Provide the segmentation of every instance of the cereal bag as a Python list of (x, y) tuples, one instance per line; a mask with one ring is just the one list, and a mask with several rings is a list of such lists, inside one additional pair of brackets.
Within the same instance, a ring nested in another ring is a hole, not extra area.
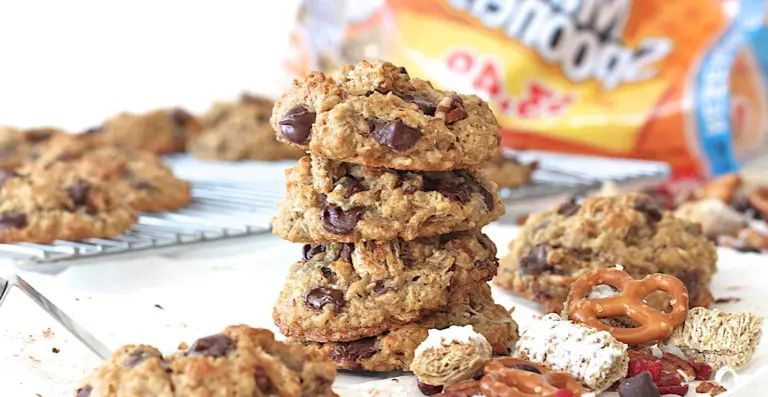
[(503, 146), (515, 149), (536, 149), (604, 156), (659, 160), (671, 163), (677, 176), (714, 176), (737, 171), (746, 160), (768, 152), (768, 96), (765, 89), (768, 70), (768, 34), (766, 30), (766, 3), (761, 0), (303, 0), (285, 66), (294, 78), (314, 69), (325, 71), (364, 59), (384, 59), (406, 67), (410, 75), (432, 81), (437, 87), (476, 93), (489, 102), (503, 128)]

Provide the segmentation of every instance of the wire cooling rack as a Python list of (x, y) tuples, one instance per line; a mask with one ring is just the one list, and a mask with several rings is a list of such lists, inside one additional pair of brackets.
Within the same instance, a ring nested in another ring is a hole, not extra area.
[(192, 181), (192, 202), (180, 211), (142, 214), (135, 225), (121, 234), (107, 239), (88, 239), (81, 241), (56, 241), (50, 244), (15, 243), (11, 244), (0, 244), (0, 256), (10, 257), (24, 263), (48, 263), (144, 250), (254, 235), (269, 232), (270, 228), (269, 222), (278, 201), (284, 196), (284, 189), (280, 186), (260, 185), (235, 182)]
[[(13, 244), (0, 244), (0, 257), (11, 257), (19, 263), (28, 265), (47, 264), (65, 261), (179, 246), (188, 244), (229, 239), (270, 232), (270, 220), (276, 210), (276, 204), (285, 194), (283, 169), (291, 166), (290, 162), (268, 163), (204, 163), (185, 156), (176, 156), (165, 159), (179, 176), (192, 182), (192, 202), (180, 211), (142, 214), (137, 224), (118, 236), (106, 239), (89, 239), (81, 241), (56, 241), (50, 244), (17, 243)], [(539, 161), (540, 166), (534, 174), (532, 184), (513, 189), (505, 189), (500, 192), (509, 208), (522, 208), (524, 202), (546, 203), (544, 199), (597, 189), (605, 181), (613, 181), (620, 185), (657, 183), (669, 177), (669, 167), (663, 163), (627, 160), (620, 160), (529, 152), (516, 155), (521, 162)]]

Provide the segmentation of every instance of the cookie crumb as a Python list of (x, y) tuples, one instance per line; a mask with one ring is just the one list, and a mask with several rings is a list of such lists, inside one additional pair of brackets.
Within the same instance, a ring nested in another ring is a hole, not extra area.
[(53, 347), (51, 351), (53, 352), (51, 353), (58, 354), (60, 351), (60, 349), (56, 348), (58, 347)]
[(42, 331), (42, 333), (43, 337), (47, 338), (51, 338), (55, 335), (51, 328), (48, 328)]
[(428, 337), (416, 348), (414, 358), (410, 369), (421, 383), (434, 387), (448, 385), (470, 379), (477, 373), (481, 371), (485, 363), (492, 358), (492, 347), (484, 336), (474, 331), (471, 324), (463, 327), (453, 326), (443, 330), (428, 329)]

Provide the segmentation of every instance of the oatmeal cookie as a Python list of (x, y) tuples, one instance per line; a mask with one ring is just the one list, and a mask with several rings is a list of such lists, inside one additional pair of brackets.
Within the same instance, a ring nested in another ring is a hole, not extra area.
[(79, 240), (89, 238), (107, 238), (121, 233), (135, 223), (138, 214), (111, 187), (107, 180), (95, 176), (98, 170), (90, 170), (83, 167), (59, 165), (48, 169), (35, 171), (28, 174), (7, 173), (0, 187), (0, 242), (27, 242), (48, 243), (58, 239), (63, 240)]
[(448, 306), (413, 323), (391, 330), (380, 335), (349, 342), (337, 342), (321, 343), (296, 341), (326, 352), (340, 369), (361, 369), (369, 371), (389, 371), (398, 370), (409, 371), (416, 348), (427, 338), (429, 329), (443, 329), (455, 325), (462, 326), (471, 324), (475, 331), (483, 335), (490, 344), (494, 354), (509, 354), (510, 345), (514, 344), (518, 336), (517, 325), (512, 319), (509, 312), (501, 306), (494, 303), (491, 295), (490, 286), (486, 283), (479, 283), (472, 293), (458, 298)]
[(276, 140), (274, 132), (269, 122), (274, 102), (270, 99), (250, 96), (243, 94), (238, 102), (216, 103), (202, 118), (202, 131), (200, 135), (188, 143), (187, 150), (192, 156), (205, 160), (233, 161), (250, 160), (277, 161), (287, 159), (297, 159), (304, 155), (304, 151)]
[(124, 148), (145, 150), (159, 155), (183, 152), (188, 140), (192, 139), (199, 135), (201, 129), (200, 122), (193, 116), (184, 110), (176, 108), (157, 110), (143, 114), (121, 113), (105, 121), (103, 125), (90, 131), (106, 144)]
[(11, 170), (20, 166), (34, 156), (38, 146), (60, 132), (61, 131), (51, 128), (41, 128), (25, 130), (21, 130), (11, 127), (0, 126), (0, 169), (5, 170)]
[(311, 73), (301, 80), (295, 81), (291, 89), (275, 104), (271, 121), (279, 140), (331, 159), (371, 166), (407, 170), (443, 171), (476, 167), (487, 161), (500, 144), (499, 126), (487, 104), (476, 95), (460, 95), (450, 91), (436, 90), (429, 82), (410, 78), (406, 71), (387, 62), (374, 62), (362, 61), (356, 65), (340, 67), (330, 78), (319, 72)]
[(47, 142), (40, 151), (37, 160), (22, 168), (19, 172), (36, 168), (46, 169), (58, 163), (71, 163), (101, 170), (100, 174), (110, 179), (110, 188), (138, 211), (143, 212), (169, 211), (183, 207), (191, 201), (191, 187), (189, 182), (177, 178), (169, 167), (164, 164), (159, 157), (149, 152), (105, 145), (87, 135), (77, 135), (69, 134), (56, 137)]
[(532, 175), (537, 165), (536, 163), (523, 164), (513, 157), (505, 157), (500, 150), (499, 150), (487, 164), (482, 169), (490, 180), (494, 181), (500, 188), (514, 188), (532, 183)]
[(709, 285), (712, 275), (716, 270), (717, 255), (715, 246), (703, 234), (699, 225), (677, 218), (671, 213), (660, 210), (648, 195), (626, 194), (610, 197), (593, 197), (585, 199), (581, 205), (570, 202), (544, 212), (532, 214), (510, 246), (510, 254), (501, 260), (499, 273), (494, 282), (527, 298), (544, 304), (548, 312), (561, 312), (572, 282), (585, 273), (598, 268), (609, 268), (620, 264), (632, 277), (639, 278), (656, 273), (670, 274), (681, 279), (688, 288), (691, 306), (708, 306), (712, 301)]
[(282, 333), (287, 336), (321, 342), (336, 341), (349, 341), (379, 334), (388, 329), (415, 321), (425, 313), (439, 309), (447, 304), (451, 296), (465, 294), (468, 288), (475, 288), (478, 282), (491, 280), (498, 267), (495, 247), (489, 238), (476, 230), (406, 241), (399, 239), (384, 242), (372, 241), (353, 243), (329, 243), (304, 246), (304, 260), (293, 265), (276, 305), (273, 316)]
[(504, 206), (496, 191), (496, 185), (479, 172), (464, 170), (437, 172), (399, 171), (384, 168), (370, 167), (335, 161), (313, 155), (304, 157), (291, 169), (287, 170), (287, 198), (279, 204), (278, 214), (273, 220), (273, 231), (282, 238), (294, 242), (316, 243), (321, 242), (352, 242), (362, 240), (392, 240), (399, 237), (407, 240), (464, 230), (477, 229), (499, 218), (504, 212)]
[(252, 328), (245, 325), (229, 326), (220, 333), (199, 339), (186, 351), (166, 356), (154, 347), (145, 345), (128, 345), (120, 347), (113, 355), (111, 359), (93, 372), (74, 393), (76, 397), (110, 397), (114, 396), (153, 397), (225, 396), (240, 397), (328, 397), (335, 396), (331, 388), (336, 376), (334, 365), (321, 353), (295, 345), (277, 341), (269, 330)]

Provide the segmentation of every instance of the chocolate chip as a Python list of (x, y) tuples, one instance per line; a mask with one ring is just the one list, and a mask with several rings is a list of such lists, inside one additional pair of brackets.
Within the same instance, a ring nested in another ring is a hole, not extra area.
[(235, 348), (233, 340), (228, 336), (221, 334), (216, 334), (196, 340), (188, 350), (187, 354), (190, 356), (206, 356), (215, 358), (224, 357)]
[(326, 266), (325, 266), (320, 269), (324, 277), (328, 280), (332, 282), (336, 282), (337, 278), (336, 274), (330, 268)]
[(347, 199), (359, 192), (367, 190), (361, 182), (357, 180), (352, 178), (348, 178), (348, 180), (344, 194), (344, 198)]
[(418, 380), (417, 385), (422, 394), (429, 396), (437, 394), (442, 392), (444, 386), (440, 385), (434, 386), (425, 384), (419, 381)]
[(169, 117), (174, 125), (178, 127), (186, 127), (187, 123), (191, 120), (192, 116), (187, 112), (182, 109), (175, 108), (169, 113)]
[(532, 233), (535, 234), (536, 232), (545, 228), (550, 224), (550, 221), (548, 220), (544, 220), (538, 224), (532, 229)]
[(545, 245), (540, 245), (535, 247), (526, 255), (519, 260), (519, 269), (522, 275), (538, 275), (552, 268), (547, 263), (547, 251)]
[(91, 187), (91, 183), (85, 180), (78, 180), (78, 181), (64, 188), (73, 202), (75, 206), (79, 207), (83, 207), (88, 205), (88, 199)]
[(331, 204), (325, 204), (321, 216), (321, 221), (322, 225), (328, 232), (341, 235), (345, 235), (351, 233), (354, 229), (358, 221), (363, 217), (364, 209), (360, 208), (355, 208), (345, 211), (338, 206)]
[(482, 186), (475, 184), (474, 186), (476, 191), (480, 193), (483, 197), (485, 203), (489, 211), (493, 211), (495, 204), (495, 202), (493, 194)]
[(375, 354), (378, 350), (376, 346), (376, 337), (369, 337), (349, 342), (339, 343), (330, 351), (329, 355), (331, 359), (337, 362), (341, 362), (356, 363), (360, 360), (368, 358)]
[(84, 387), (77, 390), (76, 393), (76, 397), (88, 397), (90, 396), (92, 391), (92, 387), (89, 385)]
[(404, 101), (411, 104), (415, 104), (424, 114), (430, 116), (434, 116), (438, 108), (435, 104), (427, 99), (422, 97), (409, 94), (400, 94), (396, 95)]
[(464, 105), (463, 101), (460, 96), (453, 94), (438, 105), (437, 112), (444, 113), (444, 119), (446, 124), (451, 124), (464, 119), (468, 116), (468, 114)]
[(380, 280), (375, 283), (374, 289), (373, 287), (374, 292), (378, 293), (379, 294), (383, 294), (390, 290), (388, 289), (390, 288), (386, 287), (384, 280)]
[(31, 130), (26, 133), (24, 138), (27, 142), (38, 143), (48, 140), (53, 134), (53, 132), (44, 130)]
[(637, 200), (634, 207), (635, 210), (644, 214), (653, 223), (657, 223), (663, 218), (663, 214), (659, 208), (650, 198), (646, 197), (642, 197)]
[(373, 125), (372, 135), (377, 142), (396, 151), (405, 151), (411, 149), (421, 137), (421, 132), (404, 124), (400, 119), (390, 122), (374, 122)]
[(570, 201), (560, 205), (557, 212), (561, 215), (568, 217), (574, 215), (578, 212), (581, 207), (581, 205), (575, 203), (575, 202)]
[(326, 248), (324, 244), (305, 244), (302, 249), (302, 256), (304, 260), (309, 260), (313, 257), (318, 254), (326, 251)]
[(692, 271), (683, 271), (675, 276), (685, 285), (689, 295), (692, 301), (698, 296), (699, 290), (699, 282), (700, 276), (696, 271)]
[(519, 363), (518, 364), (514, 364), (508, 367), (508, 368), (521, 370), (535, 373), (540, 374), (541, 372), (535, 367), (531, 365)]
[(409, 75), (408, 74), (407, 69), (404, 67), (400, 67), (399, 70), (401, 74)]
[(621, 381), (618, 391), (620, 397), (660, 397), (660, 392), (657, 386), (653, 382), (651, 374), (647, 371), (644, 371), (632, 377)]
[(341, 259), (343, 259), (351, 263), (352, 259), (352, 254), (354, 250), (355, 246), (354, 243), (344, 243), (344, 244), (340, 252), (339, 257)]
[(4, 229), (7, 227), (18, 228), (20, 229), (26, 227), (28, 224), (26, 214), (22, 212), (9, 211), (7, 212), (0, 213), (0, 230)]
[(462, 184), (449, 183), (441, 179), (432, 180), (424, 177), (423, 190), (427, 192), (433, 191), (437, 191), (447, 198), (461, 202), (462, 204), (466, 204), (470, 202), (472, 193), (478, 193), (482, 195), (484, 202), (489, 210), (493, 210), (495, 202), (493, 194), (483, 187), (472, 181), (468, 181)]
[(280, 129), (283, 136), (290, 141), (297, 144), (302, 144), (307, 141), (312, 131), (312, 126), (314, 123), (316, 118), (316, 114), (301, 106), (296, 106), (287, 111), (283, 117), (278, 123), (281, 126)]
[(155, 186), (152, 184), (144, 180), (141, 180), (133, 184), (133, 187), (139, 190), (148, 190), (152, 191), (157, 190)]
[(19, 176), (19, 174), (13, 170), (0, 170), (0, 187), (2, 187), (6, 181), (12, 178)]
[(328, 304), (332, 304), (337, 311), (345, 305), (344, 293), (342, 291), (326, 287), (320, 287), (309, 292), (305, 299), (306, 303), (311, 307), (315, 309), (320, 309)]
[(123, 362), (122, 365), (127, 368), (132, 368), (142, 363), (148, 359), (155, 356), (143, 350), (135, 350), (129, 355), (128, 359)]

